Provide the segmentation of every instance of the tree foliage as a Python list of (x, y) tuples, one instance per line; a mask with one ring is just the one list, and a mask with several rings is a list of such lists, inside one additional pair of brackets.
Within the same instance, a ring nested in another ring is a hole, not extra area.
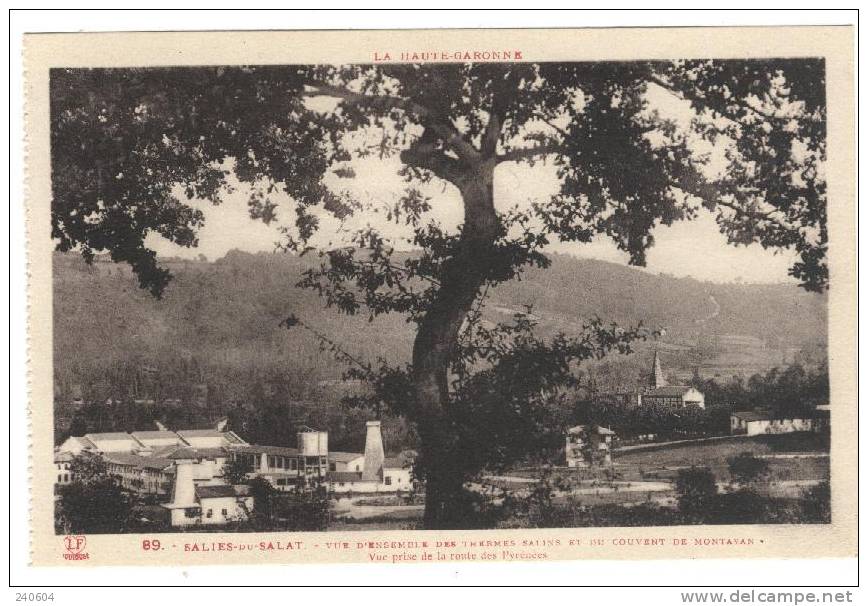
[(55, 515), (60, 529), (68, 533), (119, 533), (128, 530), (133, 505), (133, 501), (117, 480), (107, 473), (105, 462), (97, 455), (83, 453), (73, 458), (70, 464), (70, 471), (73, 479), (71, 483), (60, 487)]
[[(193, 246), (204, 216), (188, 200), (199, 197), (218, 204), (236, 180), (253, 187), (248, 203), (250, 216), (268, 223), (278, 218), (277, 193), (293, 200), (281, 246), (304, 253), (325, 216), (341, 220), (367, 210), (366, 203), (326, 183), (354, 177), (353, 158), (397, 156), (407, 185), (385, 218), (406, 228), (404, 239), (418, 254), (396, 258), (396, 243), (373, 225), (349, 233), (347, 246), (321, 249), (322, 265), (308, 272), (300, 285), (317, 290), (327, 303), (349, 314), (402, 313), (418, 326), (410, 364), (402, 368), (355, 365), (419, 430), (422, 468), (427, 482), (426, 525), (445, 526), (461, 523), (450, 507), (468, 472), (506, 457), (494, 446), (471, 463), (466, 458), (481, 430), (493, 445), (514, 435), (511, 414), (533, 424), (567, 378), (570, 365), (627, 345), (638, 333), (592, 322), (581, 336), (558, 335), (548, 342), (533, 337), (524, 318), (490, 329), (472, 320), (489, 287), (516, 278), (526, 267), (550, 265), (543, 249), (553, 241), (588, 242), (599, 236), (610, 237), (634, 264), (644, 264), (655, 226), (692, 218), (703, 209), (712, 212), (730, 243), (794, 249), (800, 257), (790, 271), (808, 290), (826, 287), (824, 63), (809, 59), (791, 60), (479, 64), (223, 67), (151, 69), (53, 70), (51, 79), (52, 149), (52, 234), (61, 250), (79, 249), (87, 260), (98, 250), (131, 264), (142, 285), (160, 296), (170, 279), (144, 241), (152, 231), (182, 246)], [(555, 195), (518, 208), (497, 208), (492, 188), (498, 164), (553, 162), (561, 185)], [(460, 193), (464, 214), (457, 231), (441, 226), (428, 212), (438, 203), (424, 194), (421, 186), (434, 180)], [(688, 121), (667, 117), (649, 100), (659, 94), (690, 109)]]

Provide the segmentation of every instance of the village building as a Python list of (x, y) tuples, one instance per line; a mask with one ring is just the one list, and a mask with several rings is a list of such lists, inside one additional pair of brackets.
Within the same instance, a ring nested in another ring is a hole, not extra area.
[(70, 468), (71, 463), (73, 459), (73, 455), (67, 452), (56, 452), (54, 456), (54, 469), (56, 476), (56, 485), (65, 485), (70, 483), (75, 478)]
[(249, 486), (243, 485), (230, 486), (226, 485), (215, 485), (213, 486), (200, 486), (196, 488), (195, 495), (201, 511), (201, 524), (206, 525), (226, 524), (235, 521), (246, 521), (252, 511), (254, 502), (249, 490)]
[(595, 466), (612, 466), (612, 449), (615, 432), (607, 428), (599, 426), (578, 425), (568, 429), (566, 437), (566, 463), (568, 468), (585, 468)]
[(651, 388), (639, 394), (639, 399), (640, 405), (658, 405), (673, 409), (684, 408), (688, 406), (696, 406), (700, 408), (705, 408), (704, 394), (695, 388), (688, 386), (660, 386), (662, 387)]
[(334, 451), (329, 453), (329, 472), (360, 472), (364, 464), (364, 454), (347, 452)]
[(735, 412), (730, 415), (730, 432), (734, 435), (755, 435), (778, 434), (798, 432), (820, 432), (827, 431), (829, 427), (829, 411), (819, 407), (815, 411), (800, 415), (787, 416), (777, 415), (768, 410), (759, 410)]
[(122, 487), (128, 490), (144, 494), (163, 495), (169, 494), (174, 476), (174, 462), (166, 458), (126, 453), (109, 453), (103, 456), (108, 473), (118, 478)]
[(410, 492), (413, 488), (411, 453), (389, 459), (385, 456), (379, 420), (367, 423), (365, 453), (328, 452), (328, 433), (305, 427), (297, 433), (297, 448), (249, 444), (232, 431), (215, 429), (139, 431), (130, 433), (89, 434), (69, 438), (54, 452), (58, 486), (73, 481), (68, 467), (73, 458), (85, 452), (101, 457), (108, 473), (117, 478), (123, 489), (145, 495), (153, 495), (163, 500), (173, 526), (215, 525), (246, 519), (254, 504), (247, 484), (232, 485), (224, 473), (227, 463), (240, 461), (245, 466), (247, 479), (263, 478), (281, 492), (320, 482), (332, 493), (386, 493)]
[[(230, 486), (222, 477), (222, 465), (218, 476), (211, 456), (217, 453), (202, 453), (196, 449), (182, 448), (169, 457), (174, 461), (175, 477), (170, 501), (162, 506), (170, 511), (170, 522), (172, 526), (182, 527), (203, 524), (218, 524), (233, 520), (246, 519), (247, 514), (253, 508), (253, 499), (249, 494), (249, 486)], [(221, 512), (215, 517), (215, 510)]]
[(684, 385), (669, 385), (663, 370), (659, 352), (655, 349), (651, 367), (646, 384), (638, 388), (622, 388), (612, 391), (596, 393), (595, 397), (598, 401), (627, 407), (648, 406), (662, 406), (672, 409), (677, 409), (693, 406), (705, 409), (705, 398), (703, 393), (695, 387)]

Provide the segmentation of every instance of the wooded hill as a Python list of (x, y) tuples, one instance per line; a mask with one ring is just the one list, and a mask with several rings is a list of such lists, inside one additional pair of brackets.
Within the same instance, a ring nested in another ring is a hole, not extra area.
[[(171, 399), (221, 412), (234, 403), (293, 402), (332, 409), (346, 389), (340, 380), (344, 370), (310, 333), (298, 327), (291, 330), (279, 329), (279, 322), (292, 313), (361, 358), (374, 361), (379, 355), (395, 363), (409, 360), (414, 328), (401, 317), (348, 317), (326, 308), (315, 292), (294, 287), (304, 270), (320, 262), (316, 257), (232, 251), (216, 262), (164, 259), (175, 277), (161, 301), (139, 289), (128, 267), (99, 259), (90, 267), (74, 254), (54, 254), (55, 389), (57, 400), (121, 398)], [(716, 284), (652, 273), (606, 262), (554, 254), (550, 270), (528, 270), (521, 279), (492, 289), (484, 311), (487, 321), (503, 321), (530, 304), (543, 333), (579, 331), (584, 318), (596, 316), (630, 326), (641, 321), (646, 327), (666, 329), (658, 343), (643, 342), (632, 356), (608, 359), (592, 367), (596, 381), (613, 386), (638, 380), (647, 369), (651, 346), (660, 349), (667, 371), (681, 379), (698, 370), (703, 378), (727, 379), (734, 374), (746, 376), (797, 360), (809, 365), (824, 361), (827, 325), (826, 297), (788, 285)]]

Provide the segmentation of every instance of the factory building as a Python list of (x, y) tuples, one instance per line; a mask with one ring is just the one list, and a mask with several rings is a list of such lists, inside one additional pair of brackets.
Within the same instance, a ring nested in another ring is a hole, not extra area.
[(173, 526), (223, 524), (246, 519), (253, 507), (253, 499), (246, 484), (231, 485), (225, 475), (226, 464), (240, 461), (246, 469), (247, 479), (263, 478), (279, 491), (288, 491), (303, 486), (323, 482), (330, 493), (360, 493), (409, 492), (413, 487), (411, 470), (412, 455), (388, 459), (384, 452), (380, 421), (367, 423), (365, 453), (328, 452), (328, 433), (305, 427), (297, 433), (297, 448), (249, 444), (232, 431), (218, 430), (140, 431), (129, 433), (88, 434), (68, 439), (54, 452), (58, 486), (72, 481), (69, 465), (74, 457), (86, 452), (101, 457), (105, 463), (107, 472), (117, 478), (121, 486), (129, 491), (163, 498)]
[(413, 489), (412, 468), (412, 454), (408, 453), (401, 457), (387, 458), (385, 454), (380, 421), (368, 421), (366, 427), (365, 454), (347, 453), (340, 453), (340, 461), (334, 460), (334, 469), (327, 473), (328, 487), (331, 492), (337, 494), (359, 493), (408, 492)]

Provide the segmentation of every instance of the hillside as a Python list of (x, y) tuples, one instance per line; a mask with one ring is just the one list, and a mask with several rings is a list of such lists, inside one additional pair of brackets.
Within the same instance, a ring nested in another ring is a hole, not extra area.
[[(54, 290), (55, 388), (58, 399), (107, 397), (174, 398), (189, 402), (203, 400), (220, 409), (235, 401), (275, 398), (312, 402), (335, 401), (342, 370), (304, 329), (280, 330), (277, 324), (291, 312), (367, 360), (381, 356), (398, 363), (409, 359), (413, 328), (401, 317), (347, 317), (325, 308), (315, 293), (293, 287), (301, 273), (317, 259), (279, 254), (250, 254), (233, 251), (215, 262), (166, 260), (176, 277), (159, 302), (138, 288), (127, 267), (101, 261), (89, 267), (78, 256), (55, 253)], [(503, 320), (530, 303), (544, 333), (578, 330), (584, 318), (596, 316), (628, 325), (642, 321), (646, 326), (666, 328), (665, 335), (658, 344), (668, 371), (682, 378), (697, 369), (705, 377), (747, 376), (797, 358), (808, 363), (820, 361), (826, 353), (826, 298), (788, 285), (715, 284), (651, 273), (600, 261), (554, 255), (550, 270), (529, 270), (522, 279), (494, 288), (485, 313), (491, 321)], [(647, 363), (647, 342), (643, 350), (627, 359), (611, 359), (597, 365), (596, 373), (613, 383), (635, 380)]]

